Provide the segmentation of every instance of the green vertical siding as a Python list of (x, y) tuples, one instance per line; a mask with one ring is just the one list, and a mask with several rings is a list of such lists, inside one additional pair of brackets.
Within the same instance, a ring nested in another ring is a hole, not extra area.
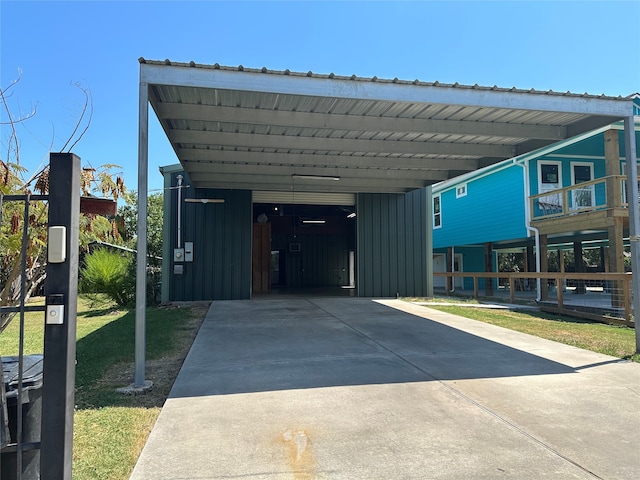
[[(292, 234), (282, 233), (272, 233), (271, 250), (279, 250), (284, 257), (284, 270), (280, 274), (283, 281), (281, 286), (292, 287), (343, 286), (349, 284), (348, 271), (348, 261), (349, 243), (347, 234), (308, 234), (298, 235), (294, 238)], [(289, 243), (300, 243), (300, 252), (295, 253), (289, 252)]]
[(420, 296), (426, 295), (427, 288), (426, 267), (427, 234), (426, 189), (421, 189), (405, 194), (358, 194), (357, 200), (358, 242), (358, 296), (371, 297)]
[[(184, 274), (174, 274), (173, 250), (177, 244), (177, 189), (166, 190), (166, 195), (170, 197), (169, 204), (165, 203), (165, 221), (170, 225), (166, 231), (165, 240), (169, 245), (165, 246), (163, 260), (164, 278), (169, 280), (168, 301), (224, 300), (231, 299), (249, 299), (251, 292), (251, 249), (252, 209), (251, 192), (243, 190), (228, 190), (196, 189), (189, 187), (182, 189), (182, 198), (221, 198), (225, 200), (225, 204), (182, 203), (182, 242), (194, 242), (194, 262), (184, 262)], [(176, 186), (176, 173), (171, 173), (171, 186)], [(191, 183), (185, 174), (184, 186)]]

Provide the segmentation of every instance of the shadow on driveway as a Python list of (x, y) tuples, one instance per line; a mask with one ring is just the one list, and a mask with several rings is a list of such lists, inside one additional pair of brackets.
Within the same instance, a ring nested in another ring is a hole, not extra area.
[(212, 305), (172, 390), (170, 398), (177, 398), (327, 387), (507, 377), (566, 374), (576, 372), (573, 368), (381, 304), (370, 299), (336, 298), (265, 299), (260, 300), (216, 302)]

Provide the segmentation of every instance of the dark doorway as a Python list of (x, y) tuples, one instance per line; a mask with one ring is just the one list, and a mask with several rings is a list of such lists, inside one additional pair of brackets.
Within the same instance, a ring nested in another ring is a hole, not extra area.
[(353, 206), (343, 206), (275, 204), (267, 204), (261, 203), (253, 206), (254, 225), (269, 225), (271, 238), (270, 247), (270, 282), (272, 291), (287, 291), (316, 289), (325, 291), (354, 288), (353, 280), (350, 276), (350, 252), (355, 252), (356, 242), (356, 233), (355, 210)]

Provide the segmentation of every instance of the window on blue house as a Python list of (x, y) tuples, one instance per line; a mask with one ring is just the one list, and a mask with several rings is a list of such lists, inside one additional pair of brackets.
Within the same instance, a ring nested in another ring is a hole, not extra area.
[(433, 228), (440, 228), (441, 226), (441, 199), (440, 195), (438, 195), (433, 198)]
[(457, 187), (456, 188), (456, 198), (460, 198), (466, 196), (467, 194), (467, 184), (464, 184)]

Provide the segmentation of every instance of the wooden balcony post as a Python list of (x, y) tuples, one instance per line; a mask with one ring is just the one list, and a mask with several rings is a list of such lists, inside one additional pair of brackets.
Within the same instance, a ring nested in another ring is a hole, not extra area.
[(558, 309), (562, 310), (563, 308), (563, 290), (562, 286), (563, 276), (560, 275), (556, 277), (556, 281), (559, 286), (560, 287), (556, 289), (557, 291), (557, 303)]
[[(574, 260), (575, 272), (578, 273), (582, 273), (586, 272), (586, 269), (584, 261), (582, 244), (581, 241), (573, 241)], [(574, 293), (578, 294), (582, 294), (586, 293), (586, 286), (584, 280), (576, 280), (576, 288)]]
[[(548, 273), (548, 240), (547, 235), (540, 235), (539, 238), (540, 267), (541, 273)], [(540, 282), (540, 298), (544, 300), (548, 298), (548, 280), (543, 278)]]
[[(453, 272), (452, 264), (454, 263), (454, 252), (453, 247), (448, 247), (447, 250), (446, 262), (445, 271), (448, 272)], [(455, 278), (452, 276), (446, 276), (446, 286), (447, 292), (452, 292), (455, 284)]]
[[(484, 244), (485, 268), (485, 272), (493, 273), (493, 264), (492, 245), (491, 241)], [(493, 278), (485, 278), (485, 295), (489, 296), (493, 295)]]
[(605, 160), (605, 173), (607, 177), (606, 182), (606, 195), (607, 207), (609, 209), (621, 206), (622, 200), (619, 180), (613, 176), (620, 175), (620, 166), (619, 147), (618, 130), (607, 130), (604, 134)]

